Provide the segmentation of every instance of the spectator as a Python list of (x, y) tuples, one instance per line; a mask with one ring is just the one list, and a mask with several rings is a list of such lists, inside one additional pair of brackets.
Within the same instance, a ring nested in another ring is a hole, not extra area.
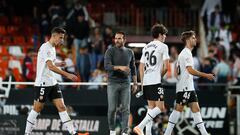
[(72, 7), (72, 11), (71, 9), (66, 18), (66, 19), (70, 21), (73, 20), (75, 19), (73, 18), (76, 18), (79, 13), (82, 14), (83, 14), (85, 22), (86, 21), (88, 21), (89, 17), (89, 15), (86, 7), (83, 5), (81, 0), (76, 0), (76, 1), (73, 8)]
[(91, 42), (91, 47), (92, 51), (91, 49), (92, 61), (93, 67), (92, 68), (93, 70), (97, 68), (99, 69), (101, 64), (103, 61), (103, 55), (105, 52), (105, 48), (101, 33), (100, 34), (100, 30), (99, 28), (95, 28), (93, 34), (90, 38)]
[(233, 57), (235, 61), (233, 67), (233, 71), (234, 73), (233, 74), (235, 79), (237, 80), (236, 85), (240, 85), (240, 53), (239, 52), (235, 52), (233, 56)]
[(111, 27), (109, 26), (107, 26), (104, 31), (103, 36), (104, 44), (106, 48), (106, 49), (113, 44), (113, 32)]
[(200, 15), (202, 18), (206, 15), (206, 18), (204, 22), (205, 22), (205, 26), (207, 26), (207, 31), (210, 27), (210, 18), (211, 14), (214, 10), (214, 8), (216, 5), (220, 5), (219, 6), (221, 10), (222, 5), (221, 0), (205, 0), (201, 10)]
[(32, 48), (31, 50), (30, 48), (29, 51), (28, 49), (25, 57), (23, 61), (23, 69), (22, 67), (23, 71), (23, 76), (26, 81), (31, 82), (35, 80), (35, 75), (33, 61), (31, 57), (31, 56), (33, 52)]
[(222, 21), (223, 23), (223, 15), (218, 4), (217, 6), (216, 4), (215, 9), (211, 14), (210, 17), (210, 21), (209, 32), (208, 36), (210, 36), (209, 39), (209, 41), (213, 41), (215, 36), (215, 32), (216, 32), (220, 29), (220, 25)]
[(89, 81), (89, 77), (91, 72), (91, 58), (87, 48), (80, 48), (79, 54), (77, 60), (77, 69), (80, 75), (81, 79), (83, 82), (87, 82)]
[[(97, 69), (93, 71), (89, 80), (89, 82), (96, 83), (102, 83), (103, 81), (103, 75), (102, 75), (100, 70)], [(99, 90), (101, 88), (100, 85), (91, 85), (87, 88), (90, 90)]]
[(227, 60), (230, 54), (230, 43), (232, 40), (231, 32), (225, 27), (225, 23), (221, 23), (220, 28), (217, 32), (216, 30), (215, 37), (215, 38), (219, 38), (220, 40), (220, 44), (224, 46), (226, 52), (226, 56)]
[[(204, 58), (202, 65), (202, 67), (201, 72), (210, 73), (212, 73), (213, 69), (213, 67), (211, 63), (211, 59), (209, 57), (205, 57), (207, 58)], [(201, 77), (199, 81), (202, 83), (211, 83), (214, 82), (207, 79), (203, 78), (202, 78)]]
[(214, 75), (215, 74), (217, 81), (217, 83), (227, 83), (228, 81), (229, 76), (230, 78), (230, 68), (228, 64), (227, 64), (225, 60), (226, 60), (225, 56), (223, 55), (220, 61), (221, 62), (217, 64), (213, 71)]
[(68, 52), (67, 57), (67, 59), (66, 57), (64, 61), (66, 62), (65, 70), (70, 73), (75, 74), (76, 71), (75, 66), (73, 61), (72, 52)]
[(76, 51), (75, 52), (75, 58), (79, 58), (78, 57), (79, 48), (86, 48), (87, 46), (87, 38), (88, 40), (90, 30), (88, 22), (84, 20), (84, 14), (78, 14), (75, 23), (74, 22), (70, 29), (70, 33), (71, 37), (73, 40), (73, 44)]
[(177, 81), (175, 69), (176, 61), (178, 57), (178, 51), (176, 47), (174, 46), (173, 45), (170, 49), (170, 56), (169, 67), (167, 72), (165, 76), (164, 75), (164, 79), (166, 79), (166, 82), (169, 83), (176, 83)]

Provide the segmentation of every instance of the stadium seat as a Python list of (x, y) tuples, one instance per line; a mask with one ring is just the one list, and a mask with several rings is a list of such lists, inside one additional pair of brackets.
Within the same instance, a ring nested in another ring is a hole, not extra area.
[(7, 16), (0, 16), (0, 25), (8, 25), (9, 21)]
[(0, 55), (1, 57), (5, 56), (9, 56), (8, 47), (6, 46), (0, 46)]
[(22, 22), (22, 17), (18, 16), (13, 16), (12, 19), (12, 24), (16, 25), (20, 25)]
[(1, 57), (0, 60), (0, 66), (1, 64), (0, 69), (0, 78), (1, 76), (4, 80), (5, 79), (6, 73), (7, 68), (8, 70), (8, 60), (6, 59), (3, 58), (5, 57)]
[(2, 36), (7, 35), (7, 32), (5, 26), (1, 25), (0, 28), (0, 35), (4, 35)]
[(9, 46), (9, 50), (8, 48), (9, 52), (10, 55), (19, 57), (24, 56), (24, 55), (20, 46)]
[(26, 45), (26, 41), (24, 36), (14, 36), (13, 38), (13, 42), (15, 45), (19, 45), (23, 46)]
[(20, 72), (18, 68), (13, 68), (12, 70), (14, 77), (16, 80), (17, 81), (23, 81), (23, 78), (21, 73)]
[(2, 39), (2, 44), (7, 45), (11, 45), (13, 43), (11, 37), (9, 36), (3, 36)]

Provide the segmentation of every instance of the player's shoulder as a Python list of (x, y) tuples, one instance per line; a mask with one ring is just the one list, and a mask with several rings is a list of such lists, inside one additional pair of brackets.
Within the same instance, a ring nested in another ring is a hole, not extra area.
[(188, 57), (193, 55), (192, 54), (191, 51), (186, 48), (184, 48), (179, 55), (180, 56)]
[(41, 50), (45, 50), (50, 49), (50, 43), (48, 42), (46, 42), (42, 44), (40, 48)]

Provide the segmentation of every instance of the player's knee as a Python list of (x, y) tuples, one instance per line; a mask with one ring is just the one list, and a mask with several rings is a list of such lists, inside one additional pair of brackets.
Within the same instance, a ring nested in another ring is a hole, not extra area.
[(66, 110), (66, 106), (64, 105), (58, 105), (57, 108), (59, 112), (65, 111)]
[(158, 105), (157, 107), (159, 108), (161, 112), (164, 112), (165, 110), (165, 106), (163, 105)]
[(156, 107), (155, 105), (148, 105), (148, 109), (152, 109)]
[(34, 105), (33, 110), (39, 113), (39, 111), (40, 113), (43, 108), (43, 106), (35, 106)]
[(174, 108), (176, 109), (175, 110), (179, 112), (182, 112), (184, 107), (182, 106), (178, 106)]
[(200, 108), (192, 108), (191, 110), (193, 113), (200, 112)]

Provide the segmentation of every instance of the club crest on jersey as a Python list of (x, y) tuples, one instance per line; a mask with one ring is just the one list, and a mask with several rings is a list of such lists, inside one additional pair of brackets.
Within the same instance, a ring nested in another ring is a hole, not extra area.
[(51, 56), (51, 52), (49, 50), (47, 53), (48, 58), (49, 57)]

